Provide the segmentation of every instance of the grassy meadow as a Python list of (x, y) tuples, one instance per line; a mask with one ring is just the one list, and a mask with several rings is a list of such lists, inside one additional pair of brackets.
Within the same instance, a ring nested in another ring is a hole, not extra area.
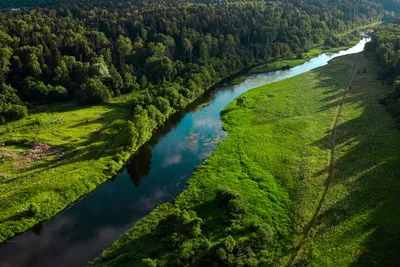
[[(400, 209), (397, 204), (400, 200), (400, 168), (399, 163), (400, 131), (394, 128), (393, 118), (386, 112), (386, 107), (377, 103), (390, 91), (390, 86), (383, 85), (376, 78), (379, 68), (372, 60), (361, 58), (357, 65), (357, 73), (346, 96), (336, 135), (336, 163), (330, 187), (318, 217), (294, 263), (297, 267), (306, 262), (312, 262), (314, 266), (400, 266), (400, 228)], [(326, 142), (324, 138), (317, 141), (318, 146), (323, 147)], [(331, 103), (335, 105), (336, 97)]]
[(33, 226), (38, 222), (49, 218), (83, 195), (95, 189), (95, 187), (117, 173), (131, 154), (133, 148), (125, 146), (118, 141), (119, 130), (114, 122), (120, 119), (131, 119), (132, 109), (131, 100), (135, 93), (114, 98), (109, 104), (99, 106), (83, 107), (70, 103), (64, 103), (41, 107), (31, 112), (30, 116), (25, 119), (0, 126), (0, 211), (0, 242)]
[[(101, 255), (103, 266), (197, 266), (391, 266), (398, 264), (400, 210), (396, 205), (399, 199), (400, 175), (399, 158), (400, 132), (392, 127), (394, 122), (378, 102), (390, 89), (375, 79), (378, 68), (374, 61), (359, 54), (336, 58), (326, 66), (286, 80), (251, 90), (229, 105), (221, 114), (228, 137), (219, 144), (213, 154), (197, 168), (188, 183), (188, 188), (175, 199), (175, 203), (162, 205), (135, 226)], [(201, 222), (201, 232), (194, 235), (182, 234), (178, 230), (164, 231), (162, 226), (178, 216), (185, 217), (183, 225), (187, 225), (196, 220)], [(233, 197), (235, 201), (241, 203), (240, 209), (230, 206), (221, 208), (218, 201), (221, 188), (235, 192), (239, 197)], [(191, 220), (182, 215), (176, 215), (188, 211), (196, 211)], [(335, 145), (332, 153), (332, 127), (336, 124)], [(331, 162), (335, 163), (332, 173), (330, 169)]]

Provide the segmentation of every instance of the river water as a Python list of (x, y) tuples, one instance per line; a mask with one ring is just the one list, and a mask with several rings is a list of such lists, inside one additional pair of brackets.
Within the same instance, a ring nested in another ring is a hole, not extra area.
[(101, 185), (94, 191), (51, 219), (16, 237), (0, 245), (0, 267), (55, 267), (84, 266), (109, 246), (138, 221), (160, 204), (171, 200), (185, 188), (185, 183), (196, 167), (212, 153), (218, 142), (225, 138), (227, 133), (223, 131), (220, 116), (221, 110), (239, 95), (253, 88), (295, 76), (308, 71), (325, 65), (333, 58), (344, 55), (361, 52), (369, 38), (364, 38), (355, 46), (347, 50), (336, 53), (323, 54), (303, 64), (288, 70), (248, 76), (245, 82), (235, 86), (228, 86), (217, 89), (207, 94), (184, 110), (174, 114), (162, 129), (130, 159), (125, 168), (113, 179)]

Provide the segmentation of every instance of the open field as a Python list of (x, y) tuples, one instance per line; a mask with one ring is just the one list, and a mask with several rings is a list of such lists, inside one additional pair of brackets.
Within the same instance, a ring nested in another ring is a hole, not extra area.
[[(399, 192), (400, 188), (400, 169), (399, 165), (400, 131), (394, 128), (393, 120), (390, 115), (386, 113), (386, 107), (378, 104), (378, 100), (384, 97), (390, 88), (374, 78), (379, 69), (375, 63), (363, 57), (357, 64), (358, 73), (346, 95), (336, 135), (336, 162), (332, 179), (331, 185), (316, 221), (299, 253), (295, 263), (299, 265), (303, 262), (311, 261), (317, 266), (400, 266), (400, 229), (400, 209), (397, 204), (400, 200)], [(320, 139), (317, 144), (324, 144), (326, 140)]]
[[(105, 266), (139, 266), (142, 259), (153, 258), (143, 263), (156, 262), (161, 266), (184, 266), (188, 263), (201, 266), (208, 263), (241, 266), (267, 266), (273, 264), (302, 266), (308, 262), (316, 266), (376, 266), (393, 266), (398, 264), (399, 247), (398, 243), (400, 210), (396, 206), (400, 184), (397, 179), (400, 173), (399, 158), (400, 132), (392, 128), (393, 121), (378, 102), (390, 89), (375, 79), (378, 69), (375, 62), (359, 54), (334, 59), (329, 65), (296, 77), (252, 90), (244, 94), (240, 102), (233, 102), (222, 113), (225, 129), (229, 131), (228, 137), (220, 143), (212, 155), (197, 169), (188, 183), (188, 188), (176, 198), (174, 206), (169, 204), (163, 205), (141, 221), (101, 256)], [(201, 233), (191, 234), (162, 230), (165, 223), (170, 224), (173, 216), (192, 222), (201, 219)], [(220, 188), (235, 192), (232, 205), (220, 207)], [(182, 215), (183, 210), (194, 210), (197, 215)]]
[(0, 126), (0, 162), (0, 224), (0, 242), (14, 235), (25, 230), (39, 222), (52, 216), (83, 195), (88, 193), (101, 183), (116, 174), (131, 154), (133, 147), (127, 147), (118, 141), (119, 130), (115, 121), (121, 119), (132, 119), (132, 106), (130, 101), (135, 94), (130, 94), (115, 98), (108, 104), (101, 106), (83, 107), (70, 103), (57, 104), (40, 108), (26, 119)]

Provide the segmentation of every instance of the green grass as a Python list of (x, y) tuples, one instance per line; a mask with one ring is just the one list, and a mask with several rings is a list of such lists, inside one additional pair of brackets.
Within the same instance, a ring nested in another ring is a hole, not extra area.
[[(344, 102), (343, 112), (339, 122), (336, 143), (337, 147), (336, 156), (337, 161), (332, 183), (315, 225), (311, 232), (296, 261), (299, 265), (305, 261), (312, 261), (315, 266), (398, 266), (400, 251), (400, 208), (398, 204), (400, 200), (400, 168), (399, 163), (400, 131), (393, 128), (393, 120), (386, 112), (384, 106), (378, 104), (378, 100), (384, 97), (390, 89), (375, 78), (379, 68), (375, 63), (362, 58), (357, 67), (359, 71), (354, 80)], [(363, 71), (364, 67), (368, 70), (364, 75)], [(322, 138), (320, 142), (325, 142)]]
[[(133, 148), (125, 148), (115, 140), (119, 135), (113, 127), (113, 122), (118, 119), (131, 119), (132, 107), (130, 100), (135, 93), (114, 98), (109, 104), (101, 106), (82, 107), (72, 103), (64, 103), (40, 107), (33, 111), (29, 117), (19, 121), (0, 126), (0, 176), (0, 242), (18, 233), (28, 229), (40, 221), (47, 219), (63, 209), (69, 204), (93, 190), (101, 183), (115, 174), (129, 157)], [(33, 144), (48, 144), (51, 150), (39, 152), (32, 151)], [(30, 204), (38, 206), (40, 211), (32, 212)]]
[[(255, 223), (273, 231), (273, 240), (260, 252), (254, 253), (261, 267), (271, 264), (285, 265), (291, 257), (314, 213), (325, 188), (329, 167), (331, 131), (341, 98), (351, 75), (354, 62), (359, 58), (354, 80), (347, 94), (337, 128), (336, 141), (336, 166), (332, 183), (317, 219), (294, 262), (299, 267), (306, 263), (316, 266), (372, 266), (377, 261), (379, 266), (394, 266), (400, 247), (395, 241), (399, 239), (400, 210), (396, 205), (399, 200), (400, 181), (396, 180), (400, 173), (399, 158), (400, 132), (392, 128), (392, 119), (377, 102), (391, 89), (375, 79), (378, 68), (374, 62), (364, 58), (362, 54), (336, 58), (326, 66), (296, 77), (246, 92), (247, 106), (239, 107), (234, 100), (222, 113), (225, 129), (229, 131), (228, 137), (219, 144), (214, 152), (195, 172), (188, 183), (188, 188), (175, 199), (175, 208), (194, 210), (203, 221), (201, 237), (210, 241), (209, 251), (230, 235), (239, 243), (246, 238), (251, 238)], [(101, 255), (105, 266), (139, 266), (142, 258), (156, 258), (160, 266), (179, 266), (176, 261), (187, 248), (188, 240), (179, 247), (167, 250), (169, 239), (158, 232), (158, 222), (172, 212), (173, 207), (168, 204), (162, 206), (141, 221)], [(216, 190), (221, 187), (231, 189), (240, 194), (247, 207), (247, 211), (239, 221), (232, 225), (225, 224), (223, 211), (217, 207), (215, 200)], [(210, 255), (203, 251), (190, 256), (198, 260), (199, 255)], [(363, 67), (367, 67), (367, 73), (363, 73)]]

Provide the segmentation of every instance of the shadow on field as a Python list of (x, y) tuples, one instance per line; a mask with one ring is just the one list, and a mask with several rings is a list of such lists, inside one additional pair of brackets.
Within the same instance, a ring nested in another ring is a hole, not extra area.
[[(97, 160), (102, 157), (112, 156), (116, 154), (116, 149), (122, 148), (117, 142), (113, 142), (116, 136), (113, 129), (105, 128), (100, 131), (98, 131), (91, 133), (88, 139), (76, 144), (67, 144), (57, 147), (63, 151), (68, 151), (60, 158), (56, 158), (49, 160), (42, 160), (40, 163), (34, 164), (30, 167), (23, 169), (28, 172), (25, 176), (20, 176), (14, 181), (17, 182), (22, 179), (32, 177), (46, 170), (70, 164), (86, 161)], [(59, 174), (64, 175), (61, 171)], [(70, 168), (67, 172), (71, 172)], [(109, 131), (104, 131), (106, 129)]]
[[(323, 209), (316, 221), (314, 235), (318, 236), (331, 231), (338, 235), (334, 237), (335, 242), (332, 246), (340, 244), (341, 248), (352, 247), (355, 241), (363, 238), (361, 252), (353, 251), (361, 254), (351, 266), (400, 266), (400, 139), (400, 131), (393, 129), (393, 121), (386, 112), (384, 106), (378, 104), (378, 100), (386, 93), (389, 87), (382, 87), (379, 81), (375, 81), (368, 76), (378, 71), (372, 69), (369, 74), (356, 74), (354, 82), (346, 94), (343, 112), (336, 130), (336, 165), (327, 198), (339, 200), (327, 209)], [(324, 99), (330, 104), (325, 105), (323, 109), (335, 108), (339, 105), (341, 94), (335, 94)], [(328, 133), (325, 137), (314, 144), (324, 149), (328, 149), (331, 141), (331, 133)], [(349, 112), (355, 112), (355, 119), (343, 121)], [(359, 60), (366, 64), (367, 60)], [(364, 66), (358, 66), (359, 70)]]
[(23, 211), (8, 217), (4, 218), (0, 220), (0, 224), (10, 221), (17, 221), (21, 219), (22, 218), (28, 217), (31, 216), (31, 215), (28, 210), (24, 211)]

